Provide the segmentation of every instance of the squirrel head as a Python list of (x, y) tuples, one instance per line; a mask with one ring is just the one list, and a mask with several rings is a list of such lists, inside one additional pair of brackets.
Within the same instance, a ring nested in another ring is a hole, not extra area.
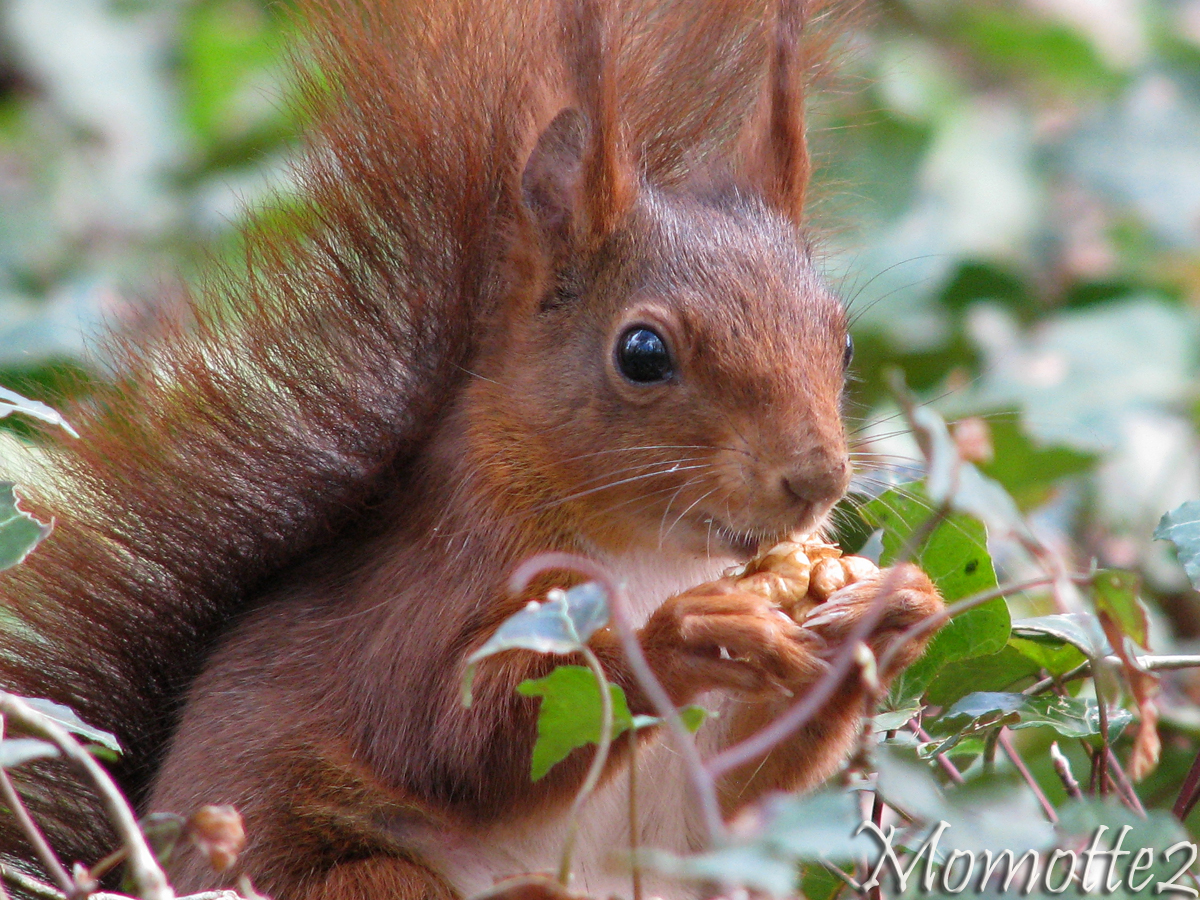
[(561, 111), (544, 130), (524, 165), (519, 192), (523, 217), (513, 243), (510, 291), (483, 343), (466, 409), (473, 462), (514, 516), (527, 516), (545, 529), (606, 553), (645, 547), (718, 557), (747, 558), (761, 542), (816, 528), (847, 487), (850, 471), (840, 408), (850, 345), (843, 307), (818, 279), (800, 229), (757, 193), (733, 187), (662, 191), (640, 183), (637, 177), (616, 160), (597, 160), (595, 129), (578, 109)]

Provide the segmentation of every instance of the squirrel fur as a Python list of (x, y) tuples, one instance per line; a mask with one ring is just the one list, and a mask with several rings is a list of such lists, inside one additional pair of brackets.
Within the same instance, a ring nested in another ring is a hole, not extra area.
[[(277, 900), (470, 897), (501, 876), (551, 868), (590, 750), (577, 751), (535, 783), (528, 777), (537, 703), (514, 689), (564, 660), (511, 651), (481, 665), (469, 710), (458, 699), (464, 658), (550, 581), (514, 597), (506, 585), (516, 565), (544, 550), (589, 555), (627, 583), (644, 652), (675, 703), (703, 697), (723, 713), (699, 735), (708, 753), (751, 733), (801, 695), (880, 587), (864, 583), (818, 635), (774, 613), (763, 599), (729, 590), (719, 576), (765, 541), (817, 528), (848, 486), (849, 464), (841, 412), (848, 342), (844, 308), (816, 275), (803, 217), (810, 165), (804, 139), (803, 86), (821, 57), (808, 31), (817, 3), (665, 0), (309, 0), (309, 56), (299, 75), (314, 123), (300, 170), (303, 201), (290, 228), (250, 230), (245, 276), (212, 285), (182, 315), (119, 345), (120, 375), (70, 414), (82, 437), (54, 448), (26, 506), (56, 519), (56, 531), (25, 563), (0, 576), (4, 612), (22, 624), (0, 632), (0, 679), (14, 692), (61, 701), (127, 748), (113, 770), (140, 810), (189, 814), (202, 804), (234, 804), (244, 816), (249, 843), (236, 869)], [(769, 790), (808, 788), (839, 767), (858, 735), (862, 687), (851, 679), (811, 724), (764, 759), (720, 784), (727, 815)], [(94, 859), (113, 843), (88, 793), (46, 763), (20, 786), (53, 843), (67, 858)], [(681, 851), (702, 839), (677, 759), (653, 734), (639, 753), (642, 842)], [(575, 888), (598, 897), (627, 891), (607, 859), (627, 831), (620, 791), (628, 757), (619, 745), (582, 823)], [(899, 572), (874, 648), (941, 606), (933, 584), (911, 565)], [(590, 643), (635, 714), (653, 711), (611, 634), (601, 630)], [(196, 854), (170, 871), (180, 891), (211, 887), (217, 879)], [(667, 351), (626, 364), (623, 348), (634, 332)], [(1, 832), (0, 850), (30, 855), (16, 831)]]

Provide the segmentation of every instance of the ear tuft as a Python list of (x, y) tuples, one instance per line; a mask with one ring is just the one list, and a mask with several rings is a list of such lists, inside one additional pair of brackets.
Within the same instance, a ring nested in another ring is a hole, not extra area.
[(525, 166), (521, 179), (522, 199), (534, 222), (544, 235), (558, 242), (568, 242), (583, 212), (583, 170), (588, 138), (588, 124), (582, 112), (575, 108), (566, 108), (559, 112), (541, 134)]

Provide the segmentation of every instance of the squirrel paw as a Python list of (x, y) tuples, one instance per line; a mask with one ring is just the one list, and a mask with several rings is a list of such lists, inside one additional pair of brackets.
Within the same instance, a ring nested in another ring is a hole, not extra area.
[(776, 690), (791, 691), (818, 678), (828, 667), (821, 657), (822, 642), (814, 631), (803, 628), (767, 597), (741, 589), (734, 578), (723, 578), (672, 597), (655, 612), (641, 633), (642, 644), (656, 673), (675, 702), (681, 703), (706, 690), (723, 689), (751, 695)]
[[(868, 644), (878, 658), (901, 633), (921, 621), (940, 612), (945, 607), (936, 587), (921, 569), (911, 564), (902, 564), (887, 569), (866, 573), (832, 593), (826, 601), (816, 606), (801, 620), (804, 628), (817, 634), (829, 645), (837, 646), (846, 640), (862, 618), (873, 606), (881, 590), (888, 591), (882, 616), (868, 639)], [(899, 653), (887, 672), (881, 674), (886, 678), (912, 663), (923, 651), (929, 637), (913, 642)]]

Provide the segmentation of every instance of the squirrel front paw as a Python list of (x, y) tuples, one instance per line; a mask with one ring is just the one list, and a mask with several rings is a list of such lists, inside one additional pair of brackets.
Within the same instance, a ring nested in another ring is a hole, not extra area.
[[(838, 645), (848, 638), (862, 618), (874, 607), (881, 591), (886, 593), (881, 616), (866, 640), (876, 658), (881, 657), (904, 631), (929, 617), (942, 612), (944, 604), (937, 589), (927, 575), (915, 565), (906, 563), (885, 569), (867, 572), (834, 592), (822, 603), (813, 607), (802, 619), (802, 627), (817, 634), (829, 645)], [(887, 671), (879, 673), (886, 680), (915, 661), (923, 651), (928, 640), (928, 636), (911, 642), (897, 652)]]
[(735, 578), (723, 578), (671, 597), (654, 613), (639, 635), (648, 660), (674, 702), (683, 704), (705, 690), (722, 689), (753, 695), (771, 691), (792, 690), (819, 677), (827, 666), (819, 654), (823, 644), (814, 631), (804, 628), (768, 597), (739, 588)]

